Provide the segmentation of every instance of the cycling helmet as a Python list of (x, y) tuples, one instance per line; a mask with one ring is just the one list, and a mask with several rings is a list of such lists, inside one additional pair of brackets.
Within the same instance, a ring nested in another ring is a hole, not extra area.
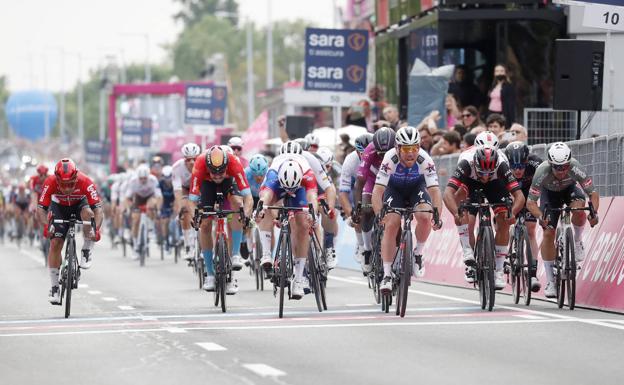
[(310, 146), (310, 144), (307, 139), (303, 138), (297, 138), (299, 139), (295, 139), (295, 142), (299, 143), (303, 151), (308, 151)]
[(186, 158), (194, 158), (198, 156), (201, 152), (200, 146), (194, 143), (191, 142), (184, 144), (181, 149), (181, 151), (182, 155)]
[(310, 133), (306, 135), (305, 138), (308, 142), (311, 147), (313, 145), (318, 147), (320, 143), (320, 140), (318, 136), (312, 133)]
[(142, 164), (136, 170), (136, 174), (138, 178), (145, 178), (149, 177), (150, 173), (150, 170), (146, 165)]
[(496, 135), (490, 131), (485, 131), (480, 133), (479, 133), (475, 139), (474, 145), (477, 146), (489, 146), (498, 149), (499, 143), (499, 142)]
[(230, 146), (226, 145), (220, 145), (221, 149), (227, 153), (234, 155), (234, 151), (233, 150)]
[(206, 154), (205, 162), (208, 170), (216, 174), (222, 174), (226, 170), (228, 163), (228, 155), (227, 151), (223, 147), (225, 146), (212, 146)]
[(238, 147), (242, 148), (243, 144), (243, 140), (239, 137), (233, 137), (229, 139), (227, 145), (231, 147)]
[(323, 166), (326, 167), (333, 164), (334, 159), (334, 155), (332, 151), (329, 148), (325, 147), (321, 147), (315, 155), (320, 161)]
[(161, 156), (156, 155), (156, 156), (153, 157), (151, 161), (152, 165), (155, 164), (163, 164), (163, 160)]
[(571, 159), (571, 151), (569, 147), (565, 143), (561, 142), (557, 142), (552, 144), (548, 150), (548, 160), (551, 165), (566, 165), (570, 163)]
[(387, 127), (382, 127), (374, 133), (373, 139), (374, 147), (377, 152), (386, 152), (395, 146), (395, 132), (391, 129)]
[(73, 160), (68, 158), (64, 158), (57, 163), (55, 167), (55, 174), (56, 178), (59, 183), (71, 183), (75, 182), (76, 178), (77, 178), (78, 170)]
[(396, 133), (396, 145), (420, 145), (420, 135), (417, 129), (413, 127), (409, 126), (405, 126), (400, 128)]
[(163, 179), (164, 178), (168, 179), (172, 177), (172, 167), (169, 165), (163, 167), (162, 172)]
[(289, 141), (281, 145), (279, 152), (280, 155), (285, 154), (300, 154), (302, 153), (302, 149), (300, 144), (295, 141)]
[(302, 181), (303, 173), (301, 166), (297, 162), (293, 160), (288, 160), (281, 165), (278, 171), (278, 179), (282, 188), (286, 190), (291, 191), (295, 190), (300, 187), (301, 181)]
[(491, 174), (495, 172), (497, 168), (498, 164), (498, 150), (493, 147), (485, 146), (487, 147), (481, 147), (476, 150), (474, 156), (474, 163), (476, 171), (480, 173), (484, 173)]
[(261, 154), (256, 154), (250, 159), (249, 167), (251, 171), (254, 176), (263, 176), (267, 173), (268, 167), (268, 162), (265, 156)]
[(517, 168), (513, 166), (525, 165), (527, 163), (529, 154), (529, 148), (524, 142), (520, 141), (516, 141), (509, 143), (505, 150), (505, 154), (508, 159), (509, 163), (512, 168)]
[(368, 145), (372, 142), (373, 138), (373, 134), (370, 133), (366, 133), (359, 136), (355, 139), (355, 145), (356, 151), (361, 152), (359, 153), (364, 152), (364, 151)]
[(47, 174), (48, 172), (48, 167), (43, 164), (41, 164), (37, 167), (36, 172), (39, 174)]

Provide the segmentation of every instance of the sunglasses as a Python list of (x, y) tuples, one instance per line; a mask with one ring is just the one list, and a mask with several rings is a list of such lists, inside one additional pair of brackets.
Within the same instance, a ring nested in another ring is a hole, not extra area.
[(196, 158), (185, 158), (185, 160), (184, 161), (188, 163), (194, 163)]
[(242, 149), (242, 147), (235, 146), (231, 146), (232, 150), (237, 151), (241, 151)]
[(489, 177), (495, 174), (495, 171), (482, 171), (476, 170), (476, 172), (477, 176), (482, 177)]
[(418, 152), (419, 148), (418, 145), (403, 145), (401, 146), (400, 147), (400, 152), (404, 154)]
[(556, 171), (567, 171), (570, 167), (570, 165), (569, 164), (565, 165), (552, 165), (551, 163), (551, 167)]
[(462, 114), (461, 116), (464, 118), (470, 117), (474, 115), (470, 114)]
[(510, 165), (511, 169), (518, 170), (523, 170), (528, 166), (525, 164), (522, 163), (518, 164), (512, 164)]

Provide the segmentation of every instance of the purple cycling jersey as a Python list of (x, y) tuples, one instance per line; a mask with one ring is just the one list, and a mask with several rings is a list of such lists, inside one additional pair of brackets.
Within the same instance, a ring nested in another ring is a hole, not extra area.
[(363, 191), (364, 194), (371, 194), (373, 189), (378, 171), (384, 156), (384, 154), (378, 154), (375, 149), (374, 143), (370, 143), (366, 148), (362, 155), (357, 175), (359, 180), (365, 180), (365, 183)]

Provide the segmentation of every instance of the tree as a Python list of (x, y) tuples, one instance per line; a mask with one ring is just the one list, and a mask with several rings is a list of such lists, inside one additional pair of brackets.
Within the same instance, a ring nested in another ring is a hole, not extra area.
[(222, 12), (226, 15), (225, 18), (234, 26), (238, 21), (238, 3), (234, 0), (174, 0), (180, 4), (182, 8), (181, 11), (174, 15), (174, 19), (183, 22), (185, 28), (191, 27), (203, 19), (204, 16), (208, 15), (217, 16), (218, 12)]

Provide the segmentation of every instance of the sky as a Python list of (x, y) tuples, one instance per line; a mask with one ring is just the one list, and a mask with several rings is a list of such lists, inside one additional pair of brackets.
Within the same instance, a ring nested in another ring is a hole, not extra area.
[[(181, 30), (181, 25), (175, 22), (172, 17), (180, 7), (172, 0), (19, 0), (5, 5), (0, 13), (0, 45), (2, 52), (0, 59), (0, 76), (7, 75), (10, 90), (43, 89), (54, 91), (73, 88), (79, 78), (86, 79), (90, 69), (96, 68), (111, 60), (128, 63), (145, 63), (147, 58), (155, 64), (166, 60), (166, 51), (163, 47), (174, 42), (177, 35)], [(333, 4), (343, 5), (344, 0), (271, 0), (271, 20), (296, 19), (301, 18), (311, 21), (320, 27), (333, 27)], [(242, 18), (253, 20), (257, 25), (265, 26), (269, 19), (268, 0), (239, 0), (239, 8)]]

